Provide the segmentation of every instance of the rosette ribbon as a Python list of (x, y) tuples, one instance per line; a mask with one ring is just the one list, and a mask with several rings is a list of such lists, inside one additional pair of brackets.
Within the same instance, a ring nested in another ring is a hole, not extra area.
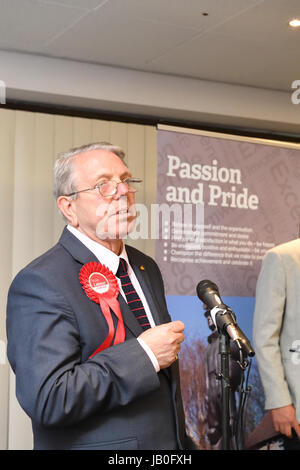
[[(124, 342), (125, 338), (125, 329), (119, 303), (117, 299), (119, 291), (118, 281), (112, 272), (103, 264), (96, 262), (89, 262), (82, 267), (79, 274), (79, 280), (87, 296), (93, 301), (99, 304), (108, 325), (108, 335), (101, 345), (95, 350), (89, 358), (102, 351), (112, 345), (118, 344)], [(110, 308), (118, 318), (117, 330), (115, 330)]]

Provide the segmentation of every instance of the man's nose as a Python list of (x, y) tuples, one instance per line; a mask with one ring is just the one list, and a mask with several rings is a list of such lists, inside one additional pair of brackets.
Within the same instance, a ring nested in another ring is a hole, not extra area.
[(124, 196), (128, 194), (128, 188), (127, 184), (123, 182), (119, 182), (117, 186), (117, 189), (115, 195), (113, 197), (114, 199), (118, 199), (122, 196)]

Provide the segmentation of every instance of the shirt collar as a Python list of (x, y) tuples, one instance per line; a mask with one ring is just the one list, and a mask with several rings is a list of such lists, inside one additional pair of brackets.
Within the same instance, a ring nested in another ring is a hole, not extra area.
[(124, 258), (129, 266), (128, 271), (130, 275), (131, 269), (129, 263), (128, 256), (126, 252), (125, 245), (122, 240), (122, 247), (121, 251), (120, 256), (116, 255), (115, 253), (104, 246), (99, 242), (93, 240), (84, 234), (74, 227), (68, 224), (67, 229), (78, 239), (95, 255), (98, 260), (108, 268), (116, 275), (117, 269), (118, 271), (120, 257)]

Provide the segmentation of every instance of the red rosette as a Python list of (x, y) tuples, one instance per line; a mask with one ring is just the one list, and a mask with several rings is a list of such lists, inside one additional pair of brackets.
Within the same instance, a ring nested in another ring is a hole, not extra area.
[(100, 263), (94, 262), (90, 262), (85, 264), (80, 271), (79, 276), (80, 282), (85, 292), (90, 299), (97, 303), (100, 303), (100, 299), (113, 298), (117, 298), (119, 292), (119, 288), (117, 280), (113, 273), (104, 265)]
[[(79, 280), (87, 296), (93, 301), (99, 304), (108, 325), (108, 335), (104, 341), (90, 357), (91, 357), (112, 345), (112, 339), (114, 345), (124, 342), (125, 338), (125, 331), (123, 319), (117, 298), (119, 291), (118, 281), (112, 272), (103, 264), (96, 262), (89, 262), (82, 267), (79, 274)], [(114, 325), (110, 309), (114, 312), (118, 319), (116, 334), (114, 336), (115, 330)]]

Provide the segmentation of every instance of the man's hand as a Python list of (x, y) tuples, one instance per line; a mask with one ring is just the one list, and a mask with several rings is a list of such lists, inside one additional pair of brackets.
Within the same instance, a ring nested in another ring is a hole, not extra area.
[(296, 419), (295, 409), (292, 404), (280, 408), (272, 409), (272, 417), (275, 430), (285, 435), (290, 438), (292, 438), (292, 427), (300, 440), (300, 426)]
[(161, 369), (168, 367), (171, 363), (175, 361), (177, 355), (184, 340), (184, 323), (180, 321), (174, 321), (151, 328), (145, 331), (139, 336), (149, 347), (155, 355)]

